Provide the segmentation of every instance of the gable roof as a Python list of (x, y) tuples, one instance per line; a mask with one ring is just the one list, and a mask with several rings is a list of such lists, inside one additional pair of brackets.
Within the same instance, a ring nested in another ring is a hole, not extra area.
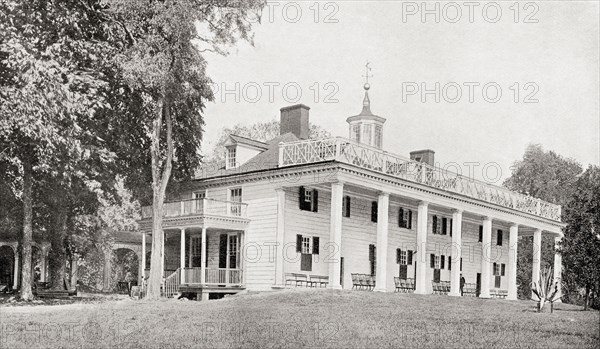
[(266, 150), (258, 154), (239, 167), (229, 169), (225, 169), (225, 161), (222, 161), (203, 164), (195, 173), (194, 179), (204, 179), (233, 174), (239, 174), (247, 172), (277, 168), (279, 165), (279, 143), (284, 142), (292, 142), (301, 140), (297, 136), (292, 133), (287, 133), (276, 137), (266, 143), (254, 141), (263, 144)]
[(268, 144), (266, 143), (255, 140), (245, 137), (237, 135), (232, 134), (230, 135), (229, 136), (229, 140), (232, 143), (238, 144), (242, 144), (257, 148), (261, 150), (265, 150), (268, 148)]

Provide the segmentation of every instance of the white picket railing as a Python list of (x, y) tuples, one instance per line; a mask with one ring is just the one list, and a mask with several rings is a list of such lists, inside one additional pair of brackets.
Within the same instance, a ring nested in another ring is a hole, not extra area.
[(476, 199), (506, 207), (556, 221), (561, 222), (561, 206), (540, 200), (536, 198), (511, 191), (505, 188), (464, 176), (445, 169), (414, 161), (402, 156), (391, 153), (341, 137), (316, 140), (306, 140), (279, 144), (279, 167), (335, 160), (340, 162), (354, 165), (405, 180), (452, 192)]
[(168, 276), (165, 279), (163, 283), (162, 292), (162, 296), (165, 297), (169, 298), (174, 296), (174, 295), (178, 293), (180, 284), (180, 270), (178, 267), (178, 269)]
[[(226, 286), (231, 285), (242, 285), (243, 281), (242, 274), (243, 276), (242, 269), (218, 268), (206, 268), (205, 275), (205, 285), (222, 285)], [(201, 267), (184, 268), (185, 280), (186, 284), (201, 284)]]
[[(207, 198), (203, 199), (194, 199), (164, 202), (164, 208), (163, 217), (177, 217), (202, 214), (203, 215), (223, 216), (232, 217), (247, 218), (247, 205), (248, 204), (236, 201), (225, 201)], [(142, 209), (142, 219), (152, 218), (152, 206), (144, 206)]]

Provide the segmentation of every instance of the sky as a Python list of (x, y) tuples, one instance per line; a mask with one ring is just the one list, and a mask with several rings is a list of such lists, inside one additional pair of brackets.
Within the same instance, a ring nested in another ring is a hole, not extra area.
[(498, 183), (510, 175), (510, 168), (515, 160), (521, 159), (528, 144), (536, 143), (563, 156), (575, 159), (585, 167), (600, 162), (600, 143), (599, 6), (597, 1), (547, 1), (534, 3), (507, 1), (483, 2), (474, 1), (468, 6), (465, 2), (409, 1), (271, 1), (263, 12), (262, 23), (254, 26), (254, 47), (242, 41), (231, 49), (227, 57), (207, 53), (208, 73), (215, 84), (215, 100), (205, 108), (205, 150), (211, 150), (221, 127), (279, 119), (279, 108), (303, 102), (310, 107), (310, 121), (323, 127), (336, 136), (348, 137), (347, 117), (361, 113), (367, 62), (370, 62), (369, 94), (373, 113), (387, 119), (384, 129), (384, 149), (405, 156), (412, 150), (433, 149), (439, 166), (459, 166), (462, 173), (472, 172), (475, 177)]

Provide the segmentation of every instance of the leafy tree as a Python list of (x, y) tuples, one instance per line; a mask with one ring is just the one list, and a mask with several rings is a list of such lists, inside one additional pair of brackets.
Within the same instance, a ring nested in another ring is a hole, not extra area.
[[(280, 122), (277, 120), (272, 120), (267, 122), (257, 122), (250, 125), (239, 123), (232, 127), (224, 127), (220, 130), (218, 139), (208, 157), (208, 160), (213, 161), (219, 161), (224, 159), (225, 149), (224, 145), (226, 142), (229, 135), (233, 134), (249, 138), (255, 140), (265, 142), (275, 138), (280, 135)], [(331, 137), (330, 133), (317, 125), (310, 124), (309, 136), (311, 139), (326, 138)]]
[[(198, 153), (202, 132), (202, 113), (205, 101), (210, 101), (213, 97), (205, 71), (206, 62), (200, 53), (205, 50), (226, 54), (225, 48), (235, 43), (240, 38), (251, 41), (251, 23), (247, 18), (264, 7), (263, 1), (253, 0), (243, 1), (198, 1), (106, 0), (107, 11), (116, 23), (121, 24), (122, 32), (129, 39), (128, 46), (114, 57), (127, 86), (141, 96), (142, 107), (135, 120), (135, 126), (146, 133), (144, 138), (150, 149), (152, 187), (153, 221), (152, 235), (154, 251), (161, 251), (164, 241), (162, 226), (163, 207), (165, 192), (175, 165), (183, 176), (190, 176), (199, 163)], [(151, 258), (151, 268), (147, 298), (159, 298), (162, 272), (161, 254), (154, 252)]]
[(584, 307), (587, 311), (590, 295), (594, 294), (594, 306), (598, 308), (598, 295), (600, 291), (600, 169), (596, 166), (589, 166), (587, 170), (577, 179), (577, 187), (571, 199), (564, 209), (563, 220), (567, 225), (564, 237), (560, 246), (560, 251), (564, 268), (563, 273), (569, 291), (577, 291), (582, 287), (585, 291)]
[(98, 146), (99, 141), (85, 126), (97, 109), (102, 107), (102, 99), (97, 92), (102, 83), (96, 68), (97, 62), (111, 55), (104, 43), (108, 38), (97, 16), (87, 11), (84, 1), (17, 0), (0, 2), (0, 128), (0, 161), (8, 167), (6, 181), (10, 181), (15, 194), (23, 202), (22, 265), (21, 297), (25, 300), (32, 300), (31, 283), (31, 243), (34, 220), (33, 204), (35, 195), (34, 188), (42, 176), (52, 177), (67, 187), (72, 179), (86, 180), (84, 173), (77, 166), (92, 159), (102, 162), (108, 157), (103, 148)]
[[(582, 172), (581, 165), (572, 159), (565, 158), (552, 151), (545, 151), (540, 144), (532, 144), (527, 147), (522, 160), (517, 161), (513, 164), (511, 176), (503, 184), (508, 189), (536, 197), (549, 202), (562, 205), (564, 209), (576, 187), (577, 176)], [(520, 237), (518, 243), (517, 279), (519, 286), (519, 297), (528, 299), (531, 297), (531, 278), (533, 247), (533, 239), (529, 237)], [(547, 236), (542, 237), (541, 255), (542, 267), (553, 265), (554, 253), (554, 238)]]

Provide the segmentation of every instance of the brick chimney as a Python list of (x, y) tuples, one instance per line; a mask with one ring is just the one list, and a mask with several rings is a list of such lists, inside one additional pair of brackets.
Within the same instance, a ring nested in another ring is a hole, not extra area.
[(422, 150), (414, 151), (410, 152), (410, 159), (413, 160), (426, 163), (430, 165), (431, 166), (435, 166), (434, 157), (435, 152), (434, 151), (429, 149), (424, 149), (426, 150)]
[(308, 106), (301, 104), (285, 107), (280, 109), (280, 135), (290, 132), (296, 135), (300, 139), (304, 140), (309, 138), (309, 112), (310, 108)]

